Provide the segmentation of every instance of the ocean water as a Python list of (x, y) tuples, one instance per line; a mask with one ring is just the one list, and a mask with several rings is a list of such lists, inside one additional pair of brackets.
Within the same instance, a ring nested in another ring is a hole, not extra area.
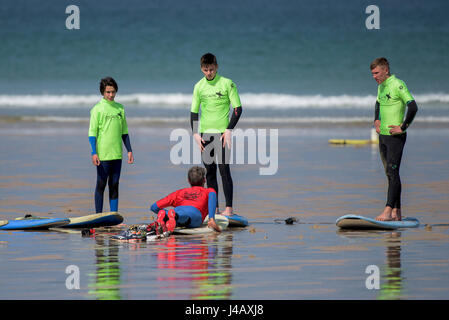
[(0, 8), (0, 119), (8, 121), (32, 121), (86, 122), (90, 109), (99, 99), (98, 82), (104, 76), (113, 76), (120, 86), (116, 100), (124, 104), (130, 121), (185, 122), (188, 118), (193, 86), (202, 76), (199, 66), (200, 56), (208, 51), (217, 55), (220, 74), (234, 80), (238, 87), (245, 112), (242, 121), (267, 121), (277, 126), (287, 123), (371, 123), (377, 86), (370, 73), (369, 64), (376, 57), (385, 56), (390, 60), (392, 72), (405, 81), (420, 107), (416, 122), (449, 124), (449, 81), (446, 74), (448, 69), (449, 23), (446, 17), (449, 7), (448, 1), (378, 1), (380, 29), (368, 30), (364, 23), (371, 13), (364, 13), (370, 1), (271, 1), (267, 0), (219, 1), (116, 1), (76, 1), (80, 11), (80, 29), (66, 29), (66, 7), (74, 3), (67, 1), (48, 0), (39, 2), (4, 0)]

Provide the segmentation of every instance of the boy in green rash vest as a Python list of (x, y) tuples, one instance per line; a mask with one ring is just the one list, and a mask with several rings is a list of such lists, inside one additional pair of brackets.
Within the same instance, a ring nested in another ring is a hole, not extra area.
[[(231, 145), (231, 138), (232, 132), (240, 117), (242, 110), (240, 99), (236, 86), (233, 81), (218, 74), (218, 65), (216, 57), (210, 53), (206, 53), (201, 57), (200, 62), (201, 70), (204, 75), (204, 77), (194, 85), (193, 95), (191, 109), (191, 126), (193, 133), (193, 137), (200, 147), (202, 154), (202, 160), (206, 169), (206, 176), (207, 186), (214, 189), (218, 196), (217, 169), (216, 157), (218, 161), (218, 167), (222, 179), (224, 195), (226, 202), (226, 208), (222, 215), (233, 215), (233, 182), (229, 165)], [(234, 106), (231, 119), (229, 120), (230, 105)], [(201, 106), (201, 116), (198, 129), (198, 122), (200, 106)], [(217, 213), (218, 211), (218, 198), (217, 196)]]
[[(399, 171), (403, 150), (406, 140), (407, 135), (406, 130), (412, 122), (417, 112), (418, 108), (414, 99), (403, 81), (390, 74), (390, 69), (388, 60), (382, 57), (376, 59), (371, 63), (370, 67), (373, 77), (379, 85), (377, 99), (375, 106), (375, 113), (374, 124), (376, 131), (379, 135), (379, 149), (381, 158), (388, 181), (388, 185), (387, 202), (384, 211), (375, 219), (381, 221), (399, 221), (402, 219), (401, 214), (401, 183)], [(407, 106), (407, 113), (404, 120), (405, 109)]]
[(114, 101), (118, 86), (114, 79), (110, 77), (106, 77), (100, 81), (100, 91), (103, 97), (90, 111), (89, 140), (91, 147), (92, 162), (97, 170), (97, 180), (95, 192), (95, 206), (97, 214), (103, 212), (103, 202), (104, 192), (107, 183), (109, 190), (110, 212), (118, 212), (118, 193), (122, 159), (122, 140), (128, 152), (128, 164), (134, 163), (134, 159), (128, 133), (128, 129), (124, 109), (122, 105)]

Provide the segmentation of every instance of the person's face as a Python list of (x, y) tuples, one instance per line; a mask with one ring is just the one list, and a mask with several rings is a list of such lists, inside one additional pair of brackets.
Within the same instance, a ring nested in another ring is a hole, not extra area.
[(114, 87), (112, 86), (106, 86), (106, 87), (104, 91), (103, 95), (105, 99), (110, 101), (114, 101), (116, 93), (116, 91)]
[(373, 77), (378, 84), (380, 84), (384, 81), (389, 77), (389, 72), (388, 67), (378, 65), (380, 66), (376, 66), (375, 68), (371, 70)]
[(201, 66), (201, 70), (206, 78), (209, 81), (214, 79), (218, 69), (218, 65), (212, 64), (208, 65)]

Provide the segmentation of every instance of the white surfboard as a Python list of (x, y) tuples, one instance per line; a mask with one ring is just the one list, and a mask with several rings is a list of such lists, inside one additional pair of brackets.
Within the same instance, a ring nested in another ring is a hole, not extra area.
[[(210, 233), (215, 231), (207, 226), (208, 221), (208, 217), (207, 216), (201, 227), (195, 228), (189, 228), (179, 227), (175, 228), (174, 232), (172, 233), (177, 234), (185, 234), (189, 235), (200, 234)], [(229, 225), (229, 221), (227, 217), (220, 215), (216, 215), (215, 218), (216, 223), (220, 228), (222, 231), (226, 229)]]

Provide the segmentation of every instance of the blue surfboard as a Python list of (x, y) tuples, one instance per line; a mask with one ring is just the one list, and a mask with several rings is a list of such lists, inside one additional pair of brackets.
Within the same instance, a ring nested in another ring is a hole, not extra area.
[(53, 227), (60, 227), (69, 223), (70, 221), (69, 219), (57, 218), (39, 218), (33, 217), (31, 218), (24, 218), (13, 220), (8, 220), (8, 223), (0, 226), (0, 230), (26, 230), (41, 229), (45, 229)]
[(115, 212), (107, 212), (105, 213), (100, 213), (82, 216), (80, 217), (73, 217), (69, 218), (70, 222), (67, 224), (60, 227), (65, 228), (74, 228), (78, 229), (83, 228), (96, 228), (101, 227), (114, 226), (119, 224), (123, 222), (124, 218), (119, 213)]
[(400, 221), (378, 221), (372, 218), (357, 215), (349, 214), (341, 217), (336, 220), (336, 224), (339, 228), (344, 229), (370, 229), (389, 230), (393, 230), (401, 228), (414, 228), (419, 227), (419, 223), (418, 219), (409, 217), (404, 218)]
[(228, 227), (245, 227), (249, 225), (247, 218), (244, 217), (240, 215), (234, 214), (229, 216), (227, 215), (224, 216), (227, 217), (229, 221), (229, 223)]

